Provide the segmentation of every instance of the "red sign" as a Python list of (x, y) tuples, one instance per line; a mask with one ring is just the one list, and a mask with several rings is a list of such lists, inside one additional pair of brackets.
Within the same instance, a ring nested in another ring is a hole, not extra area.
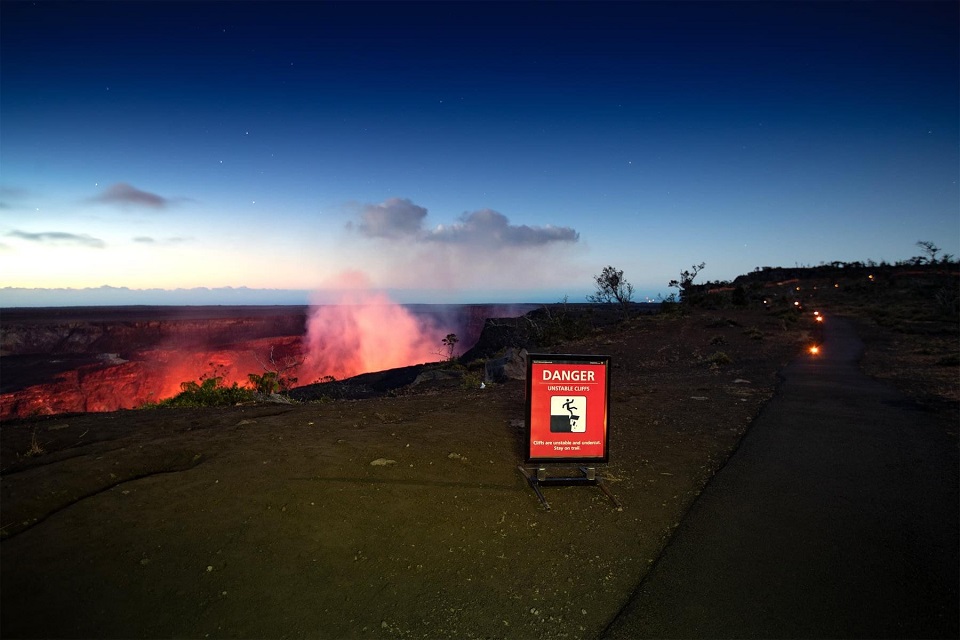
[(527, 404), (526, 429), (527, 441), (526, 462), (552, 461), (557, 462), (606, 462), (608, 457), (609, 356), (542, 354), (527, 354)]

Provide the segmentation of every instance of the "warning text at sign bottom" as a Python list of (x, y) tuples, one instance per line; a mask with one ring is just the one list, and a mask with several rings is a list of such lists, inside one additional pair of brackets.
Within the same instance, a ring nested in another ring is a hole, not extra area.
[[(552, 447), (554, 451), (560, 451), (575, 452), (580, 451), (583, 446), (593, 446), (601, 444), (601, 440), (573, 441), (565, 440), (563, 441), (556, 441), (549, 443)], [(534, 440), (533, 445), (539, 445), (549, 444), (542, 440)]]

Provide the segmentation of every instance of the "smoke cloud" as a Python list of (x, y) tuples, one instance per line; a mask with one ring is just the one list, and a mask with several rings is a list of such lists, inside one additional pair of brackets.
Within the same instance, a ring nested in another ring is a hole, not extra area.
[(337, 295), (335, 303), (311, 307), (303, 346), (304, 360), (298, 371), (300, 384), (309, 384), (328, 376), (340, 379), (367, 372), (383, 370), (437, 360), (442, 330), (430, 323), (425, 323), (384, 294), (372, 291), (367, 276), (358, 272), (345, 272), (338, 277), (334, 291)]

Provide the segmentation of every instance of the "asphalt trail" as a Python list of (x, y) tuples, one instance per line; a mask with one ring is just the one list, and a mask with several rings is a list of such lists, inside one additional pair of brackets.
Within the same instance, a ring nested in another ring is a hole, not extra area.
[(960, 638), (960, 522), (960, 499), (957, 444), (935, 418), (888, 386), (863, 375), (857, 364), (864, 347), (850, 321), (831, 317), (824, 328), (825, 344), (820, 356), (802, 355), (784, 370), (782, 386), (761, 413), (729, 462), (712, 480), (681, 523), (665, 550), (623, 611), (605, 631), (605, 638)]

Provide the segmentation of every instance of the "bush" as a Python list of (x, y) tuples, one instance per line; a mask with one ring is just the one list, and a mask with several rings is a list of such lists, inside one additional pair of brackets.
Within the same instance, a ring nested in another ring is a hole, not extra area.
[(746, 291), (743, 285), (737, 285), (732, 294), (731, 299), (732, 303), (736, 306), (746, 306), (748, 303), (748, 299)]
[(678, 289), (680, 303), (690, 305), (703, 300), (703, 293), (695, 293), (695, 289), (693, 282), (698, 273), (702, 271), (705, 267), (705, 262), (702, 262), (698, 265), (693, 265), (690, 270), (685, 270), (680, 273), (679, 279), (671, 280), (667, 286)]
[(742, 332), (743, 334), (754, 340), (761, 340), (764, 336), (763, 331), (756, 327), (750, 327)]
[(250, 382), (254, 387), (257, 393), (264, 395), (270, 395), (281, 391), (281, 386), (277, 372), (272, 371), (268, 371), (261, 375), (253, 373), (248, 374), (248, 378)]
[(660, 297), (660, 306), (659, 313), (662, 315), (683, 315), (681, 307), (677, 299), (676, 294), (672, 293), (666, 297)]
[(465, 389), (478, 389), (483, 381), (483, 374), (476, 372), (469, 372), (464, 373), (461, 383), (461, 387)]
[(620, 305), (622, 313), (626, 316), (629, 305), (632, 300), (634, 288), (623, 276), (623, 270), (619, 270), (610, 265), (602, 270), (601, 274), (594, 276), (596, 292), (586, 297), (589, 302), (602, 304), (615, 303)]
[(256, 392), (247, 388), (241, 388), (235, 382), (230, 386), (224, 385), (221, 377), (214, 376), (202, 379), (200, 383), (189, 381), (181, 383), (181, 392), (173, 397), (154, 404), (144, 405), (144, 408), (163, 407), (205, 407), (232, 406), (242, 402), (252, 401), (256, 399)]
[(730, 364), (733, 362), (732, 358), (722, 351), (717, 351), (706, 358), (705, 361), (713, 366), (721, 366)]

